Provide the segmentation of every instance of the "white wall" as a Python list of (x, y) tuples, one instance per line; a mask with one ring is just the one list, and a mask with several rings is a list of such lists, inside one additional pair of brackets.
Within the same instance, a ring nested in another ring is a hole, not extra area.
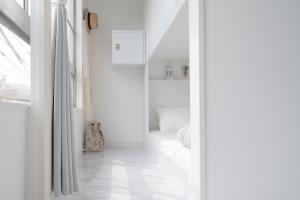
[(0, 102), (0, 138), (0, 156), (1, 160), (0, 169), (0, 189), (1, 199), (20, 200), (25, 199), (25, 163), (26, 127), (26, 114), (27, 106), (25, 105), (10, 103), (6, 103)]
[(159, 130), (159, 123), (156, 111), (157, 108), (164, 107), (175, 107), (179, 106), (184, 107), (189, 107), (190, 98), (190, 94), (189, 81), (187, 80), (150, 80), (149, 83), (149, 130)]
[[(173, 19), (168, 27), (164, 27), (164, 34), (160, 40), (159, 43), (154, 52), (152, 52), (151, 61), (152, 59), (165, 60), (171, 60), (175, 59), (180, 60), (189, 60), (189, 22), (188, 24), (189, 19), (189, 15), (188, 2), (186, 1), (181, 7), (175, 15), (177, 15)], [(153, 45), (152, 43), (148, 45)]]
[(281, 200), (285, 199), (294, 200), (300, 199), (300, 122), (300, 87), (300, 1), (288, 0), (254, 0), (250, 1), (242, 0), (207, 0), (206, 5), (206, 46), (207, 114), (207, 136), (208, 200)]
[(149, 58), (157, 46), (178, 12), (182, 7), (186, 0), (162, 0), (164, 1), (158, 0), (144, 0), (144, 25), (146, 33), (147, 58)]
[(139, 145), (143, 142), (144, 124), (144, 109), (143, 105), (144, 91), (144, 73), (142, 68), (132, 68), (128, 67), (125, 69), (117, 68), (112, 65), (111, 54), (111, 31), (115, 29), (120, 30), (143, 30), (143, 1), (139, 0), (86, 0), (84, 7), (98, 14), (99, 23), (100, 27), (96, 30), (92, 31), (90, 35), (89, 50), (89, 56), (91, 68), (91, 76), (92, 98), (94, 108), (95, 118), (103, 123), (103, 131), (106, 145), (117, 146), (124, 146)]

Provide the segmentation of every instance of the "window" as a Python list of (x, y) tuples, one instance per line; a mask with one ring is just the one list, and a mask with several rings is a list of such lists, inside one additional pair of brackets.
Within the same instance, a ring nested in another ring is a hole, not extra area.
[(30, 46), (7, 28), (0, 23), (0, 84), (0, 96), (3, 97), (15, 99), (30, 100)]
[(29, 32), (29, 28), (30, 20), (28, 15), (25, 10), (25, 1), (19, 0), (14, 1), (7, 1), (1, 2), (0, 17), (0, 98), (29, 101), (30, 99), (30, 47), (29, 43), (30, 39)]
[(23, 8), (25, 7), (24, 4), (24, 0), (16, 0), (19, 5)]
[(30, 15), (31, 13), (31, 0), (16, 0), (16, 1), (25, 11), (26, 12)]

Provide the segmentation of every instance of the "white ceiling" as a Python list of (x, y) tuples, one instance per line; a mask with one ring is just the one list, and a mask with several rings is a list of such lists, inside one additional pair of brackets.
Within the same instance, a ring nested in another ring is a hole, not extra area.
[(188, 14), (188, 6), (184, 6), (180, 12), (178, 14), (170, 26), (168, 30), (165, 34), (157, 48), (153, 54), (152, 60), (153, 59), (168, 60), (187, 60), (189, 57), (189, 47)]

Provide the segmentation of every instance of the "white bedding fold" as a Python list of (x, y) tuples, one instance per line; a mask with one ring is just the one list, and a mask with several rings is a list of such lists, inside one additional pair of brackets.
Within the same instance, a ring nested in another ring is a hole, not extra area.
[(179, 142), (184, 146), (188, 148), (190, 148), (191, 144), (190, 127), (190, 125), (187, 125), (178, 130), (177, 135), (176, 137)]
[(155, 146), (158, 150), (170, 159), (171, 159), (185, 170), (189, 170), (190, 162), (190, 149), (187, 148), (182, 145), (176, 138), (176, 132), (172, 131), (166, 132), (157, 131), (153, 131), (148, 134), (147, 139), (151, 144)]

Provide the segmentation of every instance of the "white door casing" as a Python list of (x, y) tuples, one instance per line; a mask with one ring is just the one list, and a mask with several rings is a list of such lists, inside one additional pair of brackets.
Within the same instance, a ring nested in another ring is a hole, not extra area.
[(189, 0), (189, 28), (190, 62), (190, 94), (191, 116), (191, 155), (190, 188), (190, 200), (206, 200), (206, 97), (205, 66), (205, 0)]

